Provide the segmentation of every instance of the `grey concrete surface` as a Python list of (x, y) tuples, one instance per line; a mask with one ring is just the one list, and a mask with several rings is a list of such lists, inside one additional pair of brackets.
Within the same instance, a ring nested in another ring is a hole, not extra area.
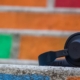
[[(33, 66), (29, 65), (20, 65), (6, 64), (0, 64), (0, 73), (6, 74), (19, 75), (29, 75), (33, 74), (47, 76), (51, 79), (47, 79), (50, 80), (65, 80), (68, 78), (66, 77), (73, 76), (80, 76), (80, 68), (66, 67), (61, 67), (47, 66), (39, 66), (31, 65)], [(38, 80), (37, 78), (36, 80)], [(42, 78), (41, 80), (43, 80)]]
[(34, 60), (25, 60), (13, 59), (0, 59), (0, 64), (12, 64), (25, 65), (38, 65), (38, 61)]

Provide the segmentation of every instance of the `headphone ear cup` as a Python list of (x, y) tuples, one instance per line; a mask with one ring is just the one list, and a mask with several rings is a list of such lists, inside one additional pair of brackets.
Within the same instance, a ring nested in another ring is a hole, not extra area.
[(80, 32), (76, 32), (78, 33), (75, 33), (68, 37), (68, 38), (65, 43), (64, 48), (65, 49), (67, 49), (70, 43), (74, 40), (75, 40), (80, 37)]
[[(79, 51), (80, 52), (79, 48), (80, 50), (80, 32), (76, 33), (75, 33), (68, 38), (65, 44), (64, 49), (68, 49), (68, 53), (69, 55), (65, 57), (67, 62), (71, 65), (74, 66), (72, 65), (76, 66), (80, 66), (80, 59), (77, 59), (80, 55)], [(79, 55), (79, 56), (78, 57), (78, 55)]]

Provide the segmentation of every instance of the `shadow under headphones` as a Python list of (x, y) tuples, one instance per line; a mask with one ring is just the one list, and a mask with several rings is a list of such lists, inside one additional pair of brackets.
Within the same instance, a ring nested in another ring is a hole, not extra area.
[[(75, 33), (70, 36), (67, 40), (64, 47), (64, 50), (54, 51), (49, 51), (44, 53), (40, 55), (39, 55), (38, 59), (39, 61), (39, 65), (44, 66), (62, 66), (67, 67), (65, 66), (70, 67), (80, 67), (80, 32), (76, 33)], [(60, 57), (65, 57), (65, 59), (61, 60), (57, 60), (55, 59)]]

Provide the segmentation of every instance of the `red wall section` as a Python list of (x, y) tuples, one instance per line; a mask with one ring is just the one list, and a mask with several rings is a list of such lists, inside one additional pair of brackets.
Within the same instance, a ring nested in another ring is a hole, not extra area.
[(80, 0), (56, 0), (56, 2), (55, 6), (58, 7), (67, 7), (76, 8), (80, 8)]

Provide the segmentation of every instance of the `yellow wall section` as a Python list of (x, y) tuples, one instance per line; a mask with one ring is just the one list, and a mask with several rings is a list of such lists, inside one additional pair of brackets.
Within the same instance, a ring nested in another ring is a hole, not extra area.
[(53, 13), (26, 13), (22, 12), (24, 13), (20, 12), (19, 13), (17, 12), (0, 12), (0, 28), (7, 28), (11, 29), (9, 28), (18, 29), (43, 29), (54, 30), (52, 29), (61, 30), (80, 30), (80, 14), (68, 14), (66, 13), (67, 14), (58, 13), (60, 14), (56, 13), (57, 14)]
[(8, 5), (13, 6), (40, 6), (43, 7), (41, 6), (45, 7), (46, 5), (46, 0), (0, 0), (0, 5), (6, 5), (10, 6)]
[(20, 50), (20, 54), (19, 52), (20, 56), (19, 54), (19, 59), (37, 59), (39, 55), (40, 54), (47, 51), (52, 50), (59, 50), (64, 48), (64, 45), (67, 38), (55, 37), (42, 37), (28, 36), (23, 36), (21, 37)]

